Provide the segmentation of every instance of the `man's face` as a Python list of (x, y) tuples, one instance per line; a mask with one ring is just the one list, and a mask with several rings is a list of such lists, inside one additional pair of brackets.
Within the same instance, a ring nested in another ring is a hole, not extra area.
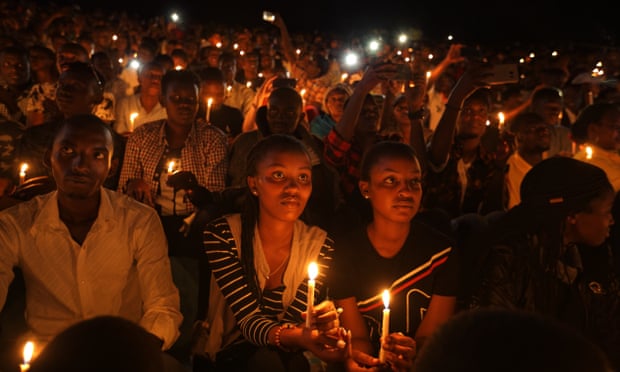
[(192, 125), (195, 119), (198, 108), (198, 87), (192, 84), (177, 82), (172, 82), (163, 93), (162, 103), (166, 110), (169, 123), (179, 125)]
[(269, 129), (272, 134), (289, 134), (294, 132), (299, 122), (302, 118), (302, 108), (298, 101), (293, 97), (270, 96), (267, 107), (267, 118)]
[(113, 150), (113, 141), (110, 133), (104, 129), (90, 125), (81, 126), (74, 124), (64, 126), (55, 138), (50, 156), (50, 162), (53, 176), (60, 195), (66, 197), (74, 199), (87, 199), (97, 196), (109, 172)]
[(462, 138), (471, 138), (482, 137), (486, 129), (486, 125), (488, 118), (488, 106), (483, 102), (476, 100), (472, 100), (464, 105), (459, 116), (457, 130), (458, 136)]
[(141, 94), (158, 97), (161, 93), (161, 80), (164, 74), (163, 68), (153, 67), (145, 67), (140, 73), (138, 77), (139, 82), (141, 87)]
[(528, 153), (541, 153), (550, 149), (550, 127), (543, 121), (536, 123), (529, 123), (524, 125), (517, 134), (518, 144), (519, 149)]
[(89, 61), (88, 55), (82, 51), (72, 47), (61, 48), (57, 53), (57, 62), (56, 60), (58, 71), (61, 73), (67, 69), (69, 64), (73, 62), (81, 62), (88, 63)]
[(3, 83), (13, 87), (18, 87), (27, 83), (30, 77), (30, 68), (28, 59), (26, 55), (19, 55), (11, 53), (6, 53), (0, 57), (0, 78)]
[(92, 76), (84, 76), (88, 74), (78, 73), (74, 71), (68, 70), (61, 74), (58, 81), (58, 85), (56, 93), (56, 102), (60, 111), (66, 116), (81, 114), (91, 113), (96, 101), (100, 87), (95, 79), (94, 72)]

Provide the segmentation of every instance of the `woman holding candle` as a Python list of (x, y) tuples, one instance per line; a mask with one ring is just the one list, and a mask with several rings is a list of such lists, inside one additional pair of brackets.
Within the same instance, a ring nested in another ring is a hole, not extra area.
[[(339, 327), (338, 314), (332, 301), (320, 301), (325, 297), (325, 278), (331, 265), (332, 240), (323, 229), (306, 225), (300, 219), (312, 191), (312, 164), (305, 146), (292, 136), (275, 134), (266, 137), (255, 145), (249, 153), (246, 167), (248, 194), (242, 213), (225, 215), (209, 224), (205, 230), (205, 249), (212, 273), (207, 321), (210, 327), (205, 342), (200, 348), (201, 358), (195, 358), (195, 368), (197, 360), (215, 370), (246, 370), (250, 364), (257, 370), (302, 370), (310, 368), (303, 352), (307, 350), (325, 362), (345, 360), (347, 349), (337, 347), (339, 341), (348, 338)], [(314, 297), (312, 319), (308, 328), (303, 317), (309, 297)], [(311, 281), (307, 281), (308, 267), (315, 261), (318, 270), (310, 270)], [(308, 296), (308, 286), (316, 289)]]
[[(381, 350), (386, 362), (395, 370), (410, 370), (417, 349), (422, 348), (424, 340), (453, 315), (456, 303), (458, 262), (453, 252), (451, 240), (416, 217), (422, 195), (420, 166), (410, 145), (394, 141), (382, 141), (372, 146), (366, 153), (362, 162), (359, 186), (363, 196), (370, 204), (373, 213), (370, 222), (337, 234), (334, 264), (328, 283), (330, 295), (336, 304), (344, 310), (341, 316), (342, 325), (352, 332), (354, 352), (346, 367), (354, 370), (363, 366), (381, 366), (380, 360), (373, 357)], [(384, 289), (389, 289), (389, 335), (380, 340), (383, 309), (388, 309), (381, 294)]]

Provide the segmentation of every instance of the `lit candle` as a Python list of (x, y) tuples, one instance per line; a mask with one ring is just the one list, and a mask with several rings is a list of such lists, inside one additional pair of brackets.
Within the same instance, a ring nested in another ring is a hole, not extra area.
[(135, 125), (135, 120), (138, 116), (138, 113), (136, 112), (132, 112), (130, 115), (130, 126), (129, 131), (132, 132), (133, 132)]
[(207, 123), (210, 123), (210, 114), (213, 101), (213, 98), (209, 97), (207, 100), (207, 106), (206, 119)]
[(310, 329), (312, 322), (312, 317), (311, 315), (313, 311), (314, 300), (315, 280), (318, 274), (318, 268), (317, 263), (313, 262), (308, 265), (308, 274), (309, 278), (308, 283), (307, 306), (306, 327)]
[(585, 149), (586, 155), (586, 159), (592, 159), (593, 151), (592, 147), (590, 146), (586, 146)]
[(389, 334), (389, 325), (390, 311), (389, 307), (390, 297), (390, 293), (388, 289), (384, 290), (382, 295), (383, 299), (384, 307), (382, 319), (381, 340), (381, 348), (379, 354), (379, 358), (381, 362), (385, 362), (385, 357), (383, 349), (383, 345), (386, 339)]
[(20, 185), (24, 183), (26, 179), (26, 172), (28, 168), (28, 164), (26, 163), (22, 163), (20, 168), (19, 177), (19, 183)]
[(343, 82), (344, 83), (348, 77), (348, 73), (344, 72), (346, 73), (342, 73), (341, 76), (341, 82)]
[(432, 72), (429, 69), (426, 73), (426, 85), (428, 85), (428, 83), (431, 77)]
[(30, 361), (31, 361), (34, 350), (34, 344), (32, 341), (28, 341), (25, 345), (23, 351), (23, 364), (20, 364), (20, 371), (23, 372), (28, 371), (30, 366)]
[(504, 124), (505, 120), (505, 116), (503, 112), (499, 112), (498, 115), (499, 125), (498, 127), (500, 130), (503, 129)]
[(227, 93), (226, 94), (227, 98), (228, 97), (231, 95), (232, 87), (233, 89), (232, 85), (227, 85), (226, 90)]
[(175, 168), (175, 163), (174, 161), (170, 161), (168, 164), (167, 171), (169, 174), (173, 173), (173, 172)]

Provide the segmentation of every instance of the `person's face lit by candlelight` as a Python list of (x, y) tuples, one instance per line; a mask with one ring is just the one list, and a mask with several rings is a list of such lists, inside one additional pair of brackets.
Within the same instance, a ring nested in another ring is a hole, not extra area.
[(193, 124), (199, 107), (198, 96), (198, 87), (199, 81), (192, 72), (185, 70), (180, 71), (172, 70), (167, 72), (162, 81), (162, 105), (166, 110), (168, 118), (168, 123), (175, 125), (189, 126)]

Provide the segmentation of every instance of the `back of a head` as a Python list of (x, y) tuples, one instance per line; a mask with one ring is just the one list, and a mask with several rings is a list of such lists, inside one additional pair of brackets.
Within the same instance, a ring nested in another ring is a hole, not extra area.
[(161, 343), (159, 339), (138, 325), (123, 318), (112, 316), (100, 316), (77, 323), (63, 331), (54, 338), (31, 364), (30, 372), (77, 372), (81, 371), (98, 372), (163, 372), (164, 368), (161, 350)]
[(611, 112), (616, 111), (617, 113), (620, 109), (618, 105), (612, 103), (608, 103), (597, 103), (587, 106), (581, 111), (579, 113), (575, 121), (571, 127), (571, 134), (573, 138), (578, 141), (583, 142), (588, 140), (588, 128), (591, 124), (600, 123), (604, 116)]
[(565, 213), (583, 211), (591, 201), (613, 189), (605, 172), (599, 167), (568, 157), (557, 156), (546, 159), (540, 162), (527, 172), (521, 184), (520, 190), (521, 204), (538, 209), (543, 208), (551, 208), (564, 211)]
[(554, 87), (543, 87), (533, 92), (531, 100), (533, 106), (534, 105), (539, 104), (547, 102), (563, 102), (563, 95), (562, 91), (558, 88)]
[(601, 350), (582, 335), (575, 330), (550, 318), (546, 318), (534, 313), (518, 311), (494, 309), (481, 309), (466, 311), (458, 314), (438, 329), (425, 344), (415, 360), (415, 372), (458, 372), (465, 371), (488, 372), (496, 371), (513, 372), (546, 372), (551, 371), (574, 372), (612, 372), (610, 364)]

